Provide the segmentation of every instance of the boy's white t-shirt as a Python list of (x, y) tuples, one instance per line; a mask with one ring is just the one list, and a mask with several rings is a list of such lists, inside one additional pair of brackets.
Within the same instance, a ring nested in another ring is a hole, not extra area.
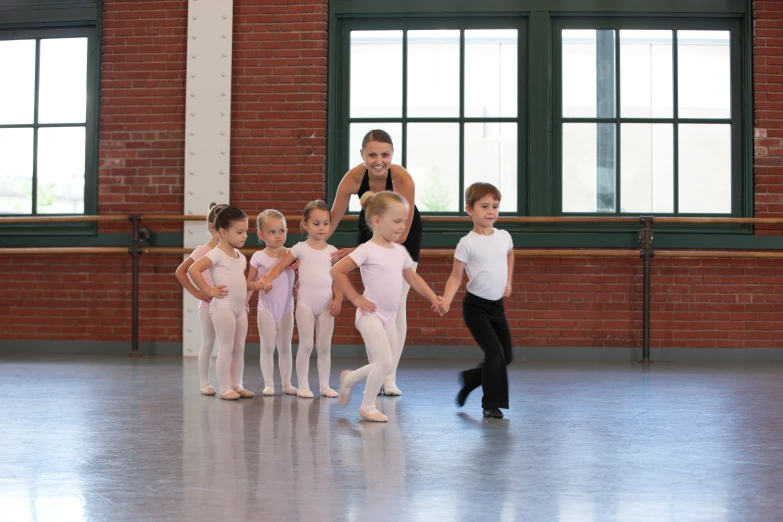
[(509, 251), (513, 249), (513, 240), (507, 231), (493, 228), (493, 235), (482, 235), (471, 231), (459, 241), (454, 254), (455, 259), (465, 263), (468, 276), (467, 291), (486, 300), (495, 301), (503, 298), (508, 276), (507, 256)]

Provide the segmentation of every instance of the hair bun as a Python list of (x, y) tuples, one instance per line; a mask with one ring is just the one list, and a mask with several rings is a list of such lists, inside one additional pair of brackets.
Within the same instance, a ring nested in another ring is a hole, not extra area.
[(375, 193), (371, 191), (367, 191), (361, 196), (360, 201), (361, 208), (366, 210), (369, 201)]
[(211, 210), (218, 205), (217, 204), (216, 202), (211, 202), (208, 207), (209, 209), (210, 210)]

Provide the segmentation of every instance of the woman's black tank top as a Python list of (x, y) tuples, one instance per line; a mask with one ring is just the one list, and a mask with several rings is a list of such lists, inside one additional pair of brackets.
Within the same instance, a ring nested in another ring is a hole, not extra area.
[[(421, 217), (417, 208), (414, 203), (414, 211), (413, 218), (407, 238), (402, 244), (407, 248), (409, 254), (415, 263), (419, 261), (422, 239), (422, 226)], [(357, 243), (362, 244), (368, 241), (372, 238), (372, 232), (365, 219), (365, 212), (362, 208), (359, 215), (359, 226), (357, 234)], [(370, 190), (369, 183), (369, 175), (366, 169), (365, 173), (359, 188), (357, 195), (361, 198), (364, 193)], [(385, 190), (394, 191), (393, 187), (391, 169), (389, 169), (386, 180)]]

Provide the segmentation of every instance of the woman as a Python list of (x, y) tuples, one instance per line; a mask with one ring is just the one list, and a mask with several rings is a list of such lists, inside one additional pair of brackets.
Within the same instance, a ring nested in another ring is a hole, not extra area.
[[(393, 146), (391, 137), (384, 130), (372, 130), (365, 135), (362, 142), (361, 155), (363, 163), (353, 168), (345, 174), (338, 187), (331, 212), (330, 236), (334, 233), (348, 209), (351, 195), (355, 194), (360, 198), (367, 191), (378, 192), (386, 190), (397, 192), (409, 202), (410, 208), (403, 232), (397, 242), (406, 247), (414, 262), (412, 269), (416, 270), (420, 255), (422, 236), (422, 227), (420, 214), (415, 205), (415, 185), (411, 176), (405, 168), (392, 164)], [(393, 351), (392, 371), (383, 382), (383, 393), (389, 396), (400, 396), (403, 392), (396, 386), (396, 372), (404, 345), (407, 329), (406, 304), (409, 285), (404, 284), (399, 308), (396, 315), (397, 345)], [(371, 239), (372, 233), (366, 223), (364, 209), (359, 213), (359, 223), (356, 243), (361, 244)], [(333, 263), (352, 252), (353, 248), (338, 249), (332, 256)]]

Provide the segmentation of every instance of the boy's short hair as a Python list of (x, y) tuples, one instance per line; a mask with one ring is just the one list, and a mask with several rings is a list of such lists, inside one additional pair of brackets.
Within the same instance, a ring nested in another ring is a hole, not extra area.
[(470, 185), (465, 192), (465, 205), (472, 208), (477, 201), (488, 195), (492, 196), (499, 201), (501, 200), (501, 193), (494, 185), (484, 182), (477, 182)]

